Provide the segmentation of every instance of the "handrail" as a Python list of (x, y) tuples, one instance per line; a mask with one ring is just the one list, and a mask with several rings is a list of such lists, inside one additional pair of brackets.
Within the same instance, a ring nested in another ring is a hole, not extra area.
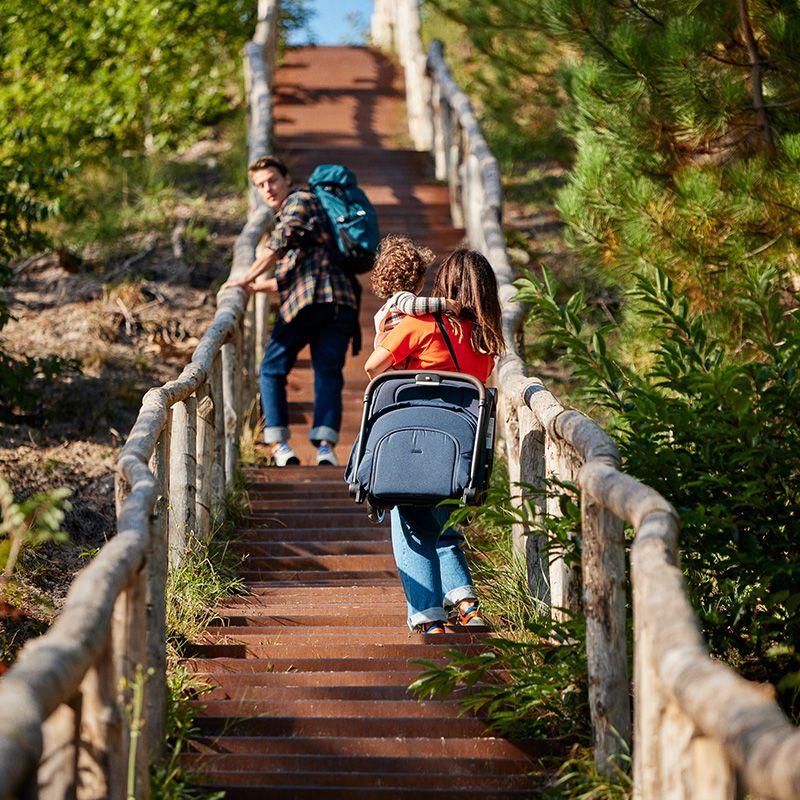
[[(25, 644), (12, 668), (0, 681), (0, 798), (85, 796), (119, 798), (149, 796), (148, 760), (163, 747), (166, 707), (166, 627), (165, 588), (169, 564), (179, 564), (186, 551), (190, 534), (204, 540), (235, 474), (242, 421), (255, 386), (255, 372), (266, 335), (265, 318), (240, 288), (219, 291), (215, 317), (199, 342), (187, 366), (176, 379), (148, 391), (117, 462), (117, 533), (73, 581), (59, 617), (45, 635)], [(250, 117), (248, 149), (249, 160), (270, 152), (272, 143), (272, 89), (278, 8), (278, 0), (259, 0), (255, 38), (244, 49)], [(252, 263), (258, 241), (272, 218), (265, 204), (252, 201), (246, 224), (235, 242), (231, 275), (241, 274)], [(145, 721), (140, 729), (130, 721), (131, 688), (137, 684), (142, 688)], [(129, 765), (135, 766), (132, 786)]]
[[(634, 655), (633, 795), (640, 800), (691, 799), (735, 800), (745, 792), (761, 800), (798, 800), (800, 796), (800, 730), (792, 726), (769, 694), (708, 654), (679, 566), (679, 517), (662, 495), (621, 471), (617, 447), (595, 421), (563, 406), (538, 378), (529, 377), (517, 343), (526, 313), (513, 299), (516, 292), (502, 232), (502, 189), (498, 165), (483, 137), (468, 96), (455, 83), (445, 61), (442, 43), (431, 43), (425, 76), (406, 69), (406, 79), (428, 84), (407, 89), (409, 99), (422, 95), (431, 98), (427, 114), (433, 130), (432, 147), (437, 177), (449, 181), (453, 224), (464, 226), (469, 244), (484, 253), (495, 268), (502, 305), (506, 354), (496, 369), (495, 381), (499, 389), (511, 483), (541, 484), (550, 476), (577, 483), (581, 491), (582, 565), (577, 575), (558, 558), (547, 558), (546, 545), (521, 524), (514, 526), (515, 543), (526, 556), (530, 588), (539, 601), (549, 601), (553, 616), (582, 609), (586, 619), (590, 706), (597, 768), (607, 773), (630, 740), (629, 685), (626, 672), (625, 557), (622, 520), (634, 528), (630, 576), (633, 593)], [(408, 36), (418, 36), (420, 21), (417, 0), (378, 0), (373, 23), (377, 44), (409, 49)], [(558, 500), (535, 497), (539, 513), (559, 515)]]

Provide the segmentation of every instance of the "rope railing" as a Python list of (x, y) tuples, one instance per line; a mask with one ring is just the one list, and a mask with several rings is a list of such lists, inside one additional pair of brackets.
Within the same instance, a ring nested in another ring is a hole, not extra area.
[[(242, 424), (255, 390), (256, 371), (267, 335), (263, 299), (260, 314), (241, 288), (223, 289), (217, 296), (217, 313), (197, 346), (188, 365), (175, 380), (148, 391), (117, 462), (117, 533), (72, 583), (60, 615), (45, 635), (26, 644), (8, 673), (0, 681), (0, 798), (149, 798), (149, 762), (163, 749), (166, 717), (166, 584), (169, 567), (181, 564), (193, 537), (206, 541), (236, 473)], [(244, 53), (249, 105), (248, 155), (251, 160), (272, 150), (272, 91), (278, 8), (277, 0), (259, 0), (257, 32)], [(258, 242), (271, 219), (269, 208), (253, 199), (245, 226), (235, 242), (231, 275), (241, 274), (252, 263)]]
[[(679, 566), (679, 518), (673, 507), (655, 491), (621, 471), (617, 447), (595, 421), (563, 406), (538, 378), (529, 376), (519, 345), (525, 309), (513, 300), (516, 292), (502, 228), (502, 187), (497, 162), (486, 143), (469, 98), (452, 79), (440, 41), (431, 44), (424, 73), (414, 68), (407, 54), (421, 51), (419, 6), (416, 0), (378, 0), (372, 25), (376, 44), (397, 50), (405, 70), (410, 129), (429, 127), (437, 177), (449, 183), (453, 224), (464, 227), (469, 245), (483, 252), (495, 268), (503, 307), (506, 353), (496, 371), (511, 486), (544, 487), (549, 479), (577, 484), (581, 499), (581, 568), (573, 571), (556, 553), (548, 554), (547, 542), (523, 523), (514, 525), (514, 544), (526, 559), (529, 586), (536, 600), (549, 603), (553, 617), (580, 612), (585, 616), (590, 708), (596, 766), (607, 773), (633, 743), (633, 795), (639, 800), (732, 800), (746, 793), (761, 800), (797, 800), (800, 796), (800, 731), (792, 726), (769, 694), (708, 654)], [(630, 559), (634, 631), (633, 726), (626, 652), (626, 568), (623, 523), (635, 530)], [(558, 498), (537, 493), (531, 498), (539, 514), (560, 515)], [(418, 107), (419, 97), (429, 98), (424, 114)]]

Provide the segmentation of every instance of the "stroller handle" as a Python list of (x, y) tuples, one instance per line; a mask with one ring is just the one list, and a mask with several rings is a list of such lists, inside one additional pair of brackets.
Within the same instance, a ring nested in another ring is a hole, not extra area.
[[(433, 384), (437, 383), (442, 379), (448, 379), (471, 383), (478, 391), (480, 404), (486, 401), (486, 390), (484, 384), (472, 375), (458, 372), (433, 370), (389, 370), (373, 378), (366, 387), (364, 399), (365, 404), (379, 384), (388, 380), (399, 378), (409, 378), (414, 377), (419, 386), (429, 382)], [(439, 381), (429, 380), (432, 378), (439, 378)]]
[[(444, 378), (471, 384), (478, 392), (478, 410), (477, 427), (470, 468), (469, 484), (464, 493), (464, 499), (474, 488), (476, 481), (480, 448), (485, 437), (487, 396), (485, 385), (475, 377), (465, 373), (433, 370), (389, 370), (372, 379), (367, 386), (364, 394), (361, 430), (365, 429), (369, 411), (369, 402), (375, 390), (381, 383), (391, 379), (402, 378), (414, 378), (416, 383), (421, 386), (428, 384), (432, 386), (438, 385)], [(367, 444), (364, 438), (360, 436), (352, 473), (356, 476)]]

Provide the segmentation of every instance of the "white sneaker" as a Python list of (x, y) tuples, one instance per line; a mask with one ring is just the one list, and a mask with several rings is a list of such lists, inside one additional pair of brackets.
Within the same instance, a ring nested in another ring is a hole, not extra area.
[(318, 448), (316, 459), (317, 466), (318, 465), (339, 466), (339, 462), (334, 450), (330, 445), (324, 444)]
[(273, 459), (276, 467), (281, 467), (299, 465), (300, 461), (290, 445), (284, 442), (278, 445), (273, 452)]

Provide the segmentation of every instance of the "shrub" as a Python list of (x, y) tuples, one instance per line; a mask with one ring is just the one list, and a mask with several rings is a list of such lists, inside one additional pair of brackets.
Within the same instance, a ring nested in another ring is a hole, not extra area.
[(607, 416), (609, 430), (619, 444), (625, 470), (663, 494), (679, 511), (682, 527), (680, 550), (689, 593), (713, 652), (755, 679), (775, 681), (783, 704), (797, 719), (798, 657), (795, 647), (800, 638), (800, 558), (795, 537), (800, 519), (800, 449), (796, 446), (800, 436), (800, 321), (787, 296), (778, 289), (777, 273), (769, 269), (739, 281), (735, 301), (743, 323), (741, 345), (732, 350), (710, 333), (708, 316), (690, 311), (687, 299), (676, 292), (670, 279), (657, 270), (652, 279), (639, 274), (629, 299), (649, 322), (655, 343), (648, 352), (647, 365), (638, 370), (612, 355), (612, 343), (620, 334), (620, 326), (611, 322), (593, 330), (583, 322), (583, 296), (577, 292), (564, 305), (557, 304), (552, 280), (546, 272), (543, 282), (531, 275), (519, 281), (518, 299), (532, 304), (533, 316), (573, 368), (584, 399), (599, 406)]

